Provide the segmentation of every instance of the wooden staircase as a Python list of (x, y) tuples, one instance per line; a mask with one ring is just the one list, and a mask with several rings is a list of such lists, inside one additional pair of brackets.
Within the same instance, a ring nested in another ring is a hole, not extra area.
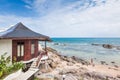
[(38, 69), (41, 62), (41, 57), (42, 59), (43, 55), (39, 55), (38, 57), (34, 59), (33, 63), (31, 64), (30, 69), (33, 68), (37, 68)]
[(22, 73), (17, 77), (11, 80), (27, 80), (37, 72), (39, 71), (39, 66), (41, 62), (41, 57), (43, 56), (37, 56), (39, 57), (35, 58), (33, 62), (28, 70), (29, 71), (27, 71), (24, 73)]
[(33, 68), (38, 68), (41, 61), (40, 59), (38, 62), (38, 56), (37, 59), (36, 57), (30, 67), (30, 69)]

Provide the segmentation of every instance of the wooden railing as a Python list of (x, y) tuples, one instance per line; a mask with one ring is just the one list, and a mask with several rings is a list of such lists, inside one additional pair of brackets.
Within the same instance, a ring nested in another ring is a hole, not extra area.
[(41, 60), (41, 59), (44, 55), (48, 56), (47, 51), (43, 51), (39, 54), (36, 64), (36, 66), (39, 66), (39, 64)]

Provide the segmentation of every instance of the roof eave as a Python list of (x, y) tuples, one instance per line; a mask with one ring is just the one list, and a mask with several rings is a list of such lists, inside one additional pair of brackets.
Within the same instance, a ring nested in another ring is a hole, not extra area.
[(45, 38), (35, 37), (0, 37), (0, 39), (7, 39), (18, 40), (23, 39), (21, 40), (26, 39), (36, 39), (40, 41), (53, 41), (49, 38)]

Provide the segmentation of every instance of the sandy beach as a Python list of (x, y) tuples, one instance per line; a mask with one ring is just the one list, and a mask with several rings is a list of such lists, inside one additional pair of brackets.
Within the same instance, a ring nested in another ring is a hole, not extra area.
[[(41, 79), (46, 80), (47, 76), (51, 76), (53, 78), (54, 76), (55, 80), (62, 80), (64, 74), (65, 78), (65, 80), (120, 80), (120, 68), (119, 66), (115, 67), (114, 66), (106, 65), (96, 64), (92, 65), (91, 62), (83, 60), (73, 56), (71, 57), (69, 57), (61, 55), (55, 50), (51, 48), (47, 48), (47, 49), (49, 53), (49, 59), (46, 61), (47, 65), (46, 64), (44, 65), (43, 63), (42, 68), (40, 65), (40, 70), (35, 76), (40, 79), (43, 78)], [(45, 76), (44, 78), (42, 77)], [(50, 80), (52, 80), (51, 78)]]

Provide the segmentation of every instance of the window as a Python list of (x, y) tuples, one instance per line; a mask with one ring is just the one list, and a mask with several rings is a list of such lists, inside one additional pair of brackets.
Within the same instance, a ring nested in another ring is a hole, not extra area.
[(21, 56), (24, 56), (24, 45), (21, 45)]
[(33, 40), (31, 43), (31, 54), (34, 54), (35, 50), (35, 45)]
[(17, 45), (17, 56), (20, 56), (20, 45)]
[(18, 42), (17, 45), (17, 55), (18, 57), (23, 56), (24, 56), (24, 42)]

